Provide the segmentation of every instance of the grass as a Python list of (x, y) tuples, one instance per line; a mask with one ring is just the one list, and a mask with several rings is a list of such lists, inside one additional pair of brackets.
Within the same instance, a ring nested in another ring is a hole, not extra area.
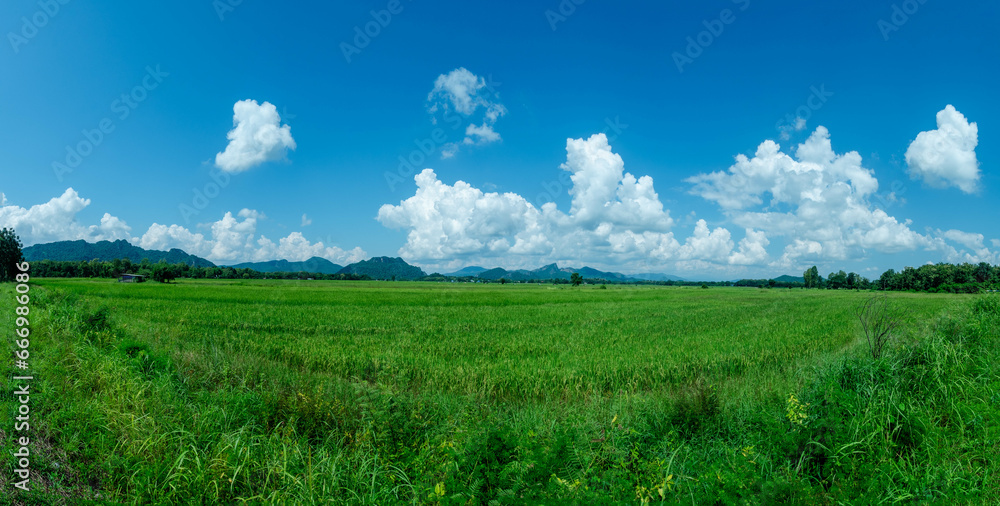
[[(479, 503), (523, 501), (765, 503), (781, 500), (817, 503), (865, 500), (963, 500), (988, 503), (1000, 494), (994, 458), (1000, 448), (1000, 376), (995, 366), (999, 307), (996, 298), (948, 295), (892, 294), (914, 317), (882, 360), (867, 359), (852, 310), (868, 294), (843, 291), (517, 285), (496, 286), (373, 282), (184, 281), (171, 285), (124, 285), (94, 280), (43, 280), (32, 289), (33, 355), (41, 393), (31, 398), (39, 420), (36, 490), (17, 499), (28, 504), (91, 499), (130, 503)], [(0, 319), (11, 319), (12, 307), (5, 301)], [(0, 462), (13, 469), (9, 453)]]

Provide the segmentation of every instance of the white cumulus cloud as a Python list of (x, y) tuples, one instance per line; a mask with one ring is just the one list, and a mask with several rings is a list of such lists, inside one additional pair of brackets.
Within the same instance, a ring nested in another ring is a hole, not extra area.
[(433, 87), (427, 98), (428, 110), (432, 116), (432, 123), (437, 124), (440, 117), (449, 123), (454, 123), (457, 127), (468, 122), (465, 131), (465, 136), (461, 143), (451, 141), (442, 146), (441, 157), (445, 159), (455, 157), (461, 145), (483, 145), (501, 141), (501, 135), (493, 128), (497, 120), (507, 112), (495, 90), (481, 77), (464, 68), (460, 67), (437, 77)]
[(745, 229), (745, 237), (740, 241), (738, 250), (733, 252), (729, 258), (729, 263), (736, 265), (760, 265), (766, 263), (769, 257), (768, 253), (766, 249), (770, 243), (763, 231), (757, 231), (750, 228)]
[(233, 173), (241, 172), (266, 162), (284, 159), (288, 149), (295, 150), (296, 144), (291, 134), (289, 124), (281, 125), (281, 119), (274, 105), (265, 101), (262, 105), (250, 99), (237, 102), (234, 106), (233, 129), (226, 134), (229, 142), (225, 150), (216, 155), (216, 166), (223, 170)]
[(978, 128), (975, 122), (970, 122), (950, 104), (936, 114), (937, 130), (921, 131), (907, 149), (905, 156), (911, 178), (921, 179), (933, 187), (942, 188), (953, 186), (966, 193), (973, 193), (977, 190), (980, 177), (979, 163), (976, 156), (975, 149), (978, 143)]
[(120, 240), (129, 240), (131, 236), (131, 228), (122, 220), (108, 213), (104, 213), (102, 217), (99, 225), (93, 225), (88, 228), (92, 238), (95, 240), (107, 240), (111, 241)]
[[(674, 222), (660, 200), (650, 176), (637, 177), (625, 171), (623, 159), (612, 151), (605, 134), (597, 134), (587, 139), (567, 139), (567, 161), (559, 167), (570, 173), (572, 202), (568, 213), (561, 211), (551, 202), (536, 208), (519, 194), (487, 192), (461, 181), (449, 185), (439, 180), (433, 170), (426, 169), (415, 177), (417, 192), (397, 205), (383, 204), (377, 218), (386, 227), (408, 230), (407, 242), (398, 253), (405, 259), (426, 264), (451, 266), (471, 262), (499, 264), (511, 267), (530, 267), (554, 261), (576, 264), (587, 263), (620, 267), (673, 264), (681, 268), (694, 262), (706, 262), (728, 266), (734, 245), (729, 231), (722, 227), (711, 229), (703, 219), (697, 223), (693, 235), (680, 244), (671, 230)], [(741, 255), (732, 264), (751, 263), (749, 259), (761, 257), (755, 245), (767, 242), (762, 233), (753, 232), (741, 244)]]
[[(735, 164), (726, 171), (698, 175), (685, 180), (694, 185), (691, 192), (719, 204), (732, 222), (744, 227), (765, 232), (768, 237), (783, 236), (790, 240), (778, 265), (800, 266), (799, 260), (821, 258), (839, 260), (864, 257), (867, 249), (888, 253), (918, 248), (929, 244), (928, 238), (911, 230), (908, 222), (903, 222), (872, 206), (868, 199), (879, 187), (872, 171), (862, 166), (862, 160), (857, 152), (834, 154), (827, 128), (819, 126), (806, 141), (797, 147), (794, 158), (782, 152), (779, 145), (771, 141), (761, 142), (753, 158), (738, 154)], [(745, 257), (735, 257), (733, 263), (739, 263)]]
[(773, 266), (799, 268), (811, 263), (864, 259), (870, 252), (893, 253), (920, 249), (939, 252), (945, 261), (988, 261), (996, 255), (984, 246), (984, 236), (957, 231), (918, 233), (912, 229), (910, 220), (901, 221), (873, 205), (870, 200), (879, 187), (873, 171), (864, 167), (857, 151), (837, 155), (833, 150), (828, 130), (820, 125), (806, 141), (797, 146), (794, 157), (782, 152), (779, 145), (772, 141), (761, 142), (752, 158), (740, 154), (729, 170), (697, 175), (685, 180), (693, 185), (691, 193), (717, 203), (731, 222), (746, 228), (746, 237), (729, 259), (732, 264), (765, 262), (768, 237), (785, 237), (788, 241), (780, 258), (773, 262)]
[(178, 248), (222, 265), (234, 264), (244, 262), (284, 259), (291, 261), (303, 261), (316, 255), (336, 263), (351, 263), (366, 258), (366, 253), (361, 249), (344, 250), (335, 246), (325, 245), (321, 242), (310, 242), (299, 232), (293, 232), (275, 242), (263, 235), (257, 235), (257, 222), (264, 217), (257, 210), (243, 209), (235, 215), (228, 211), (220, 220), (206, 225), (208, 235), (177, 225), (166, 226), (154, 223), (144, 235), (135, 241), (140, 247), (160, 250)]
[(0, 208), (0, 227), (8, 227), (14, 229), (25, 246), (41, 243), (68, 240), (87, 240), (92, 241), (126, 239), (130, 229), (124, 221), (107, 213), (103, 215), (99, 225), (84, 226), (77, 221), (77, 214), (91, 204), (91, 200), (83, 198), (72, 188), (67, 188), (61, 196), (50, 199), (47, 203), (34, 205), (28, 208), (8, 204), (5, 197)]
[(468, 125), (466, 132), (466, 136), (462, 143), (466, 144), (486, 144), (500, 140), (500, 135), (494, 131), (491, 125), (485, 123), (479, 126), (472, 124)]
[(485, 80), (464, 68), (460, 67), (437, 77), (432, 90), (428, 96), (428, 100), (431, 104), (431, 113), (436, 112), (438, 107), (442, 107), (445, 112), (453, 110), (466, 116), (471, 115), (479, 106), (488, 106), (489, 102), (483, 97), (479, 95), (479, 91), (486, 87)]

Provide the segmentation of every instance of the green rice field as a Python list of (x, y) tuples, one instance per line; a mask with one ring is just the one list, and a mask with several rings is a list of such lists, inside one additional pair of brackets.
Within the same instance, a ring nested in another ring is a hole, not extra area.
[[(949, 501), (990, 503), (999, 492), (996, 456), (1000, 450), (1000, 376), (995, 362), (999, 308), (996, 296), (896, 293), (888, 295), (907, 316), (884, 358), (872, 359), (853, 309), (873, 293), (829, 290), (570, 285), (198, 280), (130, 285), (106, 280), (44, 279), (31, 286), (32, 360), (38, 392), (32, 399), (37, 441), (35, 490), (15, 498), (23, 504), (76, 503), (83, 500), (131, 504), (366, 504), (649, 503), (732, 504)], [(13, 286), (3, 286), (2, 325), (13, 328)], [(0, 459), (11, 470), (11, 456)]]

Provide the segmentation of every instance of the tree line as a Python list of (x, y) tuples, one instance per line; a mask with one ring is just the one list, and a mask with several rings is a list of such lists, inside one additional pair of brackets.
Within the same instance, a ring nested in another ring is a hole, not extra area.
[(917, 268), (907, 267), (898, 272), (893, 269), (886, 270), (878, 279), (872, 280), (853, 272), (845, 273), (842, 269), (836, 273), (830, 273), (825, 279), (818, 274), (818, 270), (815, 265), (803, 273), (805, 288), (850, 289), (896, 291), (916, 291), (936, 293), (975, 293), (985, 289), (1000, 289), (1000, 265), (994, 266), (985, 262), (976, 264), (968, 263), (957, 264), (943, 263), (923, 265)]
[[(744, 279), (733, 282), (648, 281), (627, 283), (675, 286), (742, 286), (766, 288), (811, 288), (904, 291), (919, 291), (937, 293), (974, 293), (986, 289), (1000, 289), (1000, 265), (995, 266), (985, 262), (954, 264), (947, 263), (927, 264), (917, 268), (907, 267), (898, 272), (893, 269), (886, 270), (878, 279), (872, 280), (853, 272), (838, 271), (829, 273), (825, 278), (819, 275), (818, 267), (813, 266), (803, 272), (803, 282), (778, 281), (774, 279)], [(169, 264), (164, 259), (154, 264), (147, 258), (138, 263), (126, 258), (109, 261), (58, 261), (46, 260), (31, 262), (32, 277), (83, 277), (116, 278), (126, 273), (143, 275), (152, 280), (165, 282), (178, 278), (207, 279), (308, 279), (331, 280), (369, 280), (371, 276), (354, 274), (331, 274), (300, 272), (262, 272), (247, 268), (219, 267), (200, 267), (182, 263)], [(0, 282), (11, 280), (17, 263), (23, 259), (21, 242), (12, 229), (3, 228), (0, 232)], [(429, 281), (484, 281), (471, 277), (456, 278), (435, 273), (418, 279)], [(580, 277), (572, 280), (554, 279), (525, 281), (531, 283), (578, 283), (584, 280)], [(610, 280), (587, 279), (591, 283), (616, 283)]]
[(31, 269), (34, 277), (82, 277), (117, 278), (124, 274), (138, 274), (155, 281), (166, 282), (179, 278), (204, 279), (311, 279), (334, 280), (366, 280), (371, 279), (368, 275), (345, 274), (331, 274), (300, 272), (262, 272), (247, 268), (219, 267), (198, 267), (183, 263), (168, 264), (165, 260), (153, 264), (148, 258), (137, 263), (127, 259), (117, 259), (110, 261), (102, 261), (96, 259), (89, 261), (60, 261), (44, 260), (32, 262)]
[[(829, 273), (826, 277), (820, 276), (815, 265), (803, 273), (804, 282), (769, 279), (743, 279), (733, 282), (651, 281), (628, 282), (628, 284), (642, 284), (668, 286), (726, 286), (772, 288), (803, 288), (902, 291), (918, 291), (936, 293), (975, 293), (983, 289), (1000, 289), (1000, 267), (983, 262), (978, 264), (963, 263), (958, 265), (945, 263), (923, 265), (919, 268), (907, 267), (900, 271), (889, 269), (876, 279), (872, 280), (853, 272), (838, 271)], [(32, 274), (38, 277), (79, 277), (116, 278), (126, 273), (143, 275), (152, 280), (164, 282), (179, 278), (204, 279), (306, 279), (329, 280), (371, 280), (368, 275), (346, 274), (330, 274), (303, 272), (262, 272), (247, 268), (219, 267), (199, 267), (181, 263), (169, 264), (164, 261), (153, 263), (146, 259), (137, 263), (127, 259), (100, 261), (95, 259), (90, 261), (59, 261), (45, 260), (32, 262)], [(435, 273), (418, 279), (422, 281), (468, 281), (491, 282), (473, 277), (451, 277)], [(542, 283), (573, 284), (570, 279), (525, 280), (524, 283)], [(588, 283), (619, 283), (612, 280), (588, 279)], [(495, 284), (506, 281), (492, 280)]]

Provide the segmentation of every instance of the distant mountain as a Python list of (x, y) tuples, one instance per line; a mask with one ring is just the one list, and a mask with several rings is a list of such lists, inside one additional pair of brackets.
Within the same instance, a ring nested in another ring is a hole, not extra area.
[(531, 271), (521, 271), (529, 273), (535, 279), (569, 279), (574, 271), (567, 269), (560, 269), (556, 263), (552, 264), (546, 265)]
[(667, 274), (657, 273), (642, 273), (638, 274), (632, 274), (631, 277), (642, 280), (651, 281), (687, 281), (686, 279), (679, 277)]
[(28, 261), (48, 260), (63, 261), (89, 261), (95, 259), (102, 261), (112, 261), (116, 259), (128, 259), (135, 263), (139, 263), (146, 257), (154, 264), (164, 259), (167, 263), (182, 263), (199, 267), (215, 267), (214, 263), (175, 248), (168, 251), (148, 250), (135, 246), (125, 240), (109, 241), (100, 241), (96, 243), (89, 243), (83, 240), (63, 241), (29, 246), (23, 249), (24, 258)]
[(423, 277), (427, 275), (422, 269), (408, 264), (400, 258), (384, 257), (373, 257), (373, 258), (352, 264), (341, 269), (338, 273), (362, 275), (366, 275), (373, 279), (384, 279), (409, 280)]
[(342, 270), (343, 266), (335, 264), (321, 257), (313, 257), (307, 260), (296, 262), (291, 262), (287, 260), (275, 260), (264, 262), (247, 262), (231, 266), (234, 268), (248, 268), (256, 271), (265, 273), (278, 272), (307, 272), (312, 273), (335, 274)]
[(610, 281), (628, 281), (635, 278), (616, 272), (610, 272), (600, 271), (586, 266), (574, 271), (579, 273), (585, 279), (595, 278), (604, 279)]
[(467, 276), (475, 276), (487, 270), (486, 268), (478, 266), (469, 266), (449, 274), (445, 274), (448, 276), (462, 277)]
[[(22, 249), (26, 261), (49, 260), (78, 261), (128, 259), (137, 264), (147, 257), (153, 264), (165, 259), (167, 263), (182, 263), (199, 267), (215, 267), (212, 262), (177, 249), (166, 251), (148, 250), (135, 246), (124, 240), (89, 243), (82, 240), (33, 245)], [(418, 267), (410, 265), (400, 258), (386, 257), (376, 257), (343, 267), (319, 257), (313, 257), (305, 261), (295, 262), (280, 260), (240, 263), (230, 267), (237, 268), (247, 268), (260, 272), (307, 272), (329, 274), (345, 274), (366, 275), (373, 279), (386, 279), (409, 280), (425, 277), (426, 273)], [(469, 266), (447, 275), (456, 277), (475, 276), (485, 280), (498, 280), (502, 278), (512, 281), (570, 279), (574, 272), (578, 273), (585, 279), (599, 279), (622, 282), (639, 280), (660, 281), (687, 281), (682, 278), (666, 274), (650, 273), (627, 275), (615, 272), (607, 272), (585, 266), (580, 268), (560, 267), (555, 263), (532, 270), (523, 269), (509, 270), (501, 268), (488, 269), (480, 266)], [(782, 276), (775, 281), (784, 282), (804, 282), (802, 277)]]
[(576, 268), (560, 267), (554, 263), (532, 270), (521, 269), (510, 271), (500, 268), (489, 269), (479, 273), (476, 277), (489, 280), (497, 280), (502, 278), (514, 281), (560, 279), (570, 279), (573, 273), (578, 273), (585, 279), (604, 279), (610, 281), (628, 281), (632, 278), (620, 273), (606, 272), (588, 267)]
[(493, 268), (479, 273), (477, 276), (482, 279), (493, 280), (502, 279), (500, 278), (512, 279), (511, 272), (506, 270), (502, 268)]
[(773, 279), (777, 282), (792, 283), (804, 283), (804, 277), (797, 277), (789, 275), (782, 275)]

